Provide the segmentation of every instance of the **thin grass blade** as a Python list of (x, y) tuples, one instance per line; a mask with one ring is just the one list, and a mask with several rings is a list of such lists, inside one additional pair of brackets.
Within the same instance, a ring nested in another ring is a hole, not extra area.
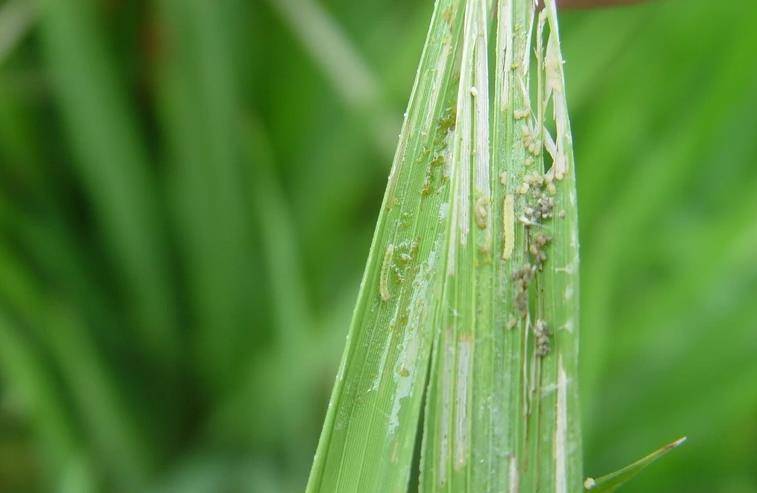
[(173, 201), (180, 251), (187, 266), (188, 294), (193, 308), (192, 347), (204, 383), (216, 393), (228, 388), (236, 381), (248, 326), (253, 275), (250, 271), (252, 218), (246, 195), (241, 153), (238, 143), (240, 116), (238, 109), (240, 101), (232, 52), (231, 34), (226, 24), (229, 2), (210, 2), (194, 0), (163, 0), (157, 4), (165, 36), (161, 61), (157, 72), (161, 123), (167, 143), (171, 165), (169, 186)]
[(155, 360), (162, 363), (174, 361), (178, 347), (176, 314), (172, 288), (166, 266), (169, 265), (159, 218), (157, 197), (146, 151), (125, 94), (119, 84), (114, 62), (104, 48), (105, 44), (97, 29), (96, 10), (91, 2), (79, 0), (70, 1), (44, 0), (39, 2), (40, 24), (44, 49), (75, 157), (76, 169), (84, 186), (105, 240), (113, 254), (113, 268), (121, 277), (126, 291), (135, 308), (134, 325), (137, 333), (135, 338)]
[(626, 467), (615, 472), (601, 477), (597, 479), (587, 478), (584, 484), (585, 490), (597, 493), (611, 493), (617, 490), (621, 486), (632, 479), (644, 469), (670, 452), (681, 445), (687, 440), (685, 436), (670, 443)]
[(0, 67), (6, 59), (29, 31), (34, 22), (36, 15), (36, 7), (34, 3), (26, 0), (12, 0), (3, 4), (0, 8)]

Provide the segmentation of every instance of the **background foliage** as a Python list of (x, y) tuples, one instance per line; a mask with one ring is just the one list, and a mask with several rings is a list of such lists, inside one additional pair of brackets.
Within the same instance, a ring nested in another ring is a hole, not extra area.
[[(188, 492), (301, 491), (305, 482), (385, 183), (391, 156), (431, 12), (429, 0), (266, 0), (245, 1), (5, 0), (0, 13), (0, 491), (175, 491)], [(587, 474), (606, 473), (677, 436), (689, 434), (690, 442), (630, 484), (624, 491), (757, 493), (757, 141), (757, 8), (750, 1), (670, 0), (621, 9), (564, 13), (561, 26), (577, 163), (582, 242), (582, 382)]]

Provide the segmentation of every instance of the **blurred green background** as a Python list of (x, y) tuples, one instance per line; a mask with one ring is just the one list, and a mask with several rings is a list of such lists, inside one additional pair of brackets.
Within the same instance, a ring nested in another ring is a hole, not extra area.
[[(0, 492), (295, 492), (303, 490), (359, 283), (399, 127), (431, 14), (432, 0), (7, 0), (0, 2)], [(757, 493), (757, 5), (752, 1), (670, 0), (619, 9), (563, 12), (562, 27), (578, 172), (582, 242), (582, 381), (587, 474), (604, 474), (686, 433), (690, 442), (623, 490), (627, 492)]]

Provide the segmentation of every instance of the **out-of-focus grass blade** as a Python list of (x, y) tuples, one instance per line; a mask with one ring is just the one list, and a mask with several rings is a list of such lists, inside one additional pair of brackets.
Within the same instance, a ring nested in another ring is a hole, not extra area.
[(5, 178), (4, 185), (9, 190), (26, 193), (33, 197), (43, 200), (49, 200), (53, 198), (50, 183), (45, 180), (44, 162), (41, 158), (43, 154), (43, 146), (34, 126), (34, 114), (30, 110), (28, 102), (15, 91), (8, 87), (6, 81), (0, 80), (0, 154), (2, 161), (0, 169)]
[(14, 393), (20, 396), (20, 400), (27, 409), (37, 431), (40, 448), (49, 458), (50, 462), (54, 465), (53, 470), (58, 474), (63, 474), (67, 460), (78, 453), (80, 445), (71, 417), (67, 413), (64, 397), (54, 383), (55, 379), (27, 339), (20, 334), (16, 325), (4, 311), (0, 313), (0, 366), (2, 370), (3, 382)]
[(97, 493), (99, 489), (95, 480), (91, 464), (84, 455), (72, 455), (68, 457), (68, 461), (56, 489), (56, 493)]
[(268, 275), (274, 312), (279, 329), (277, 344), (283, 349), (292, 351), (293, 355), (304, 349), (298, 347), (313, 329), (312, 315), (309, 307), (304, 275), (300, 267), (296, 229), (283, 191), (275, 174), (273, 155), (267, 136), (258, 121), (247, 125), (244, 140), (248, 142), (248, 152), (251, 175), (251, 187), (265, 257), (264, 263), (269, 270)]
[[(252, 441), (269, 443), (287, 436), (285, 443), (291, 456), (306, 457), (296, 440), (297, 433), (308, 416), (309, 406), (291, 406), (291, 400), (306, 401), (308, 390), (314, 386), (317, 373), (313, 371), (314, 364), (324, 353), (313, 348), (318, 345), (303, 272), (301, 268), (297, 234), (284, 193), (274, 173), (273, 153), (266, 132), (255, 118), (244, 127), (243, 135), (250, 166), (250, 185), (261, 243), (262, 262), (267, 270), (267, 283), (270, 287), (269, 303), (272, 308), (275, 332), (271, 346), (264, 354), (250, 362), (245, 375), (246, 379), (219, 409), (215, 426), (221, 426), (221, 432), (240, 427), (250, 429)], [(266, 395), (267, 399), (260, 401), (259, 395)], [(299, 361), (298, 365), (292, 366), (291, 361)]]
[[(625, 456), (670, 433), (694, 433), (702, 446), (666, 460), (625, 486), (621, 491), (707, 491), (753, 489), (753, 478), (734, 486), (755, 450), (744, 409), (754, 409), (753, 359), (754, 349), (754, 310), (743, 297), (755, 290), (754, 240), (746, 241), (755, 211), (754, 139), (740, 137), (744, 129), (754, 128), (756, 65), (744, 62), (747, 46), (754, 44), (754, 9), (741, 8), (739, 18), (705, 0), (690, 1), (683, 15), (676, 4), (648, 2), (644, 8), (654, 14), (640, 29), (634, 43), (617, 57), (582, 116), (580, 133), (592, 136), (592, 146), (581, 146), (581, 211), (585, 256), (592, 259), (585, 271), (585, 307), (582, 388), (588, 391), (587, 450), (592, 470), (608, 470)], [(713, 65), (703, 71), (700, 59), (713, 59)], [(647, 73), (666, 74), (651, 80)], [(723, 331), (728, 332), (727, 343), (722, 343)], [(650, 241), (628, 241), (639, 236)]]
[[(628, 343), (634, 360), (648, 361), (643, 372), (628, 375), (625, 379), (615, 378), (613, 382), (619, 389), (641, 378), (650, 382), (642, 393), (630, 401), (620, 404), (623, 392), (613, 389), (605, 391), (606, 399), (613, 404), (606, 406), (606, 412), (593, 421), (593, 432), (601, 436), (620, 426), (632, 426), (634, 430), (633, 438), (627, 439), (637, 445), (666, 431), (696, 429), (696, 416), (707, 416), (707, 422), (728, 424), (728, 419), (718, 419), (714, 416), (730, 412), (737, 413), (739, 408), (718, 404), (732, 399), (726, 396), (741, 387), (741, 398), (750, 399), (757, 395), (757, 388), (735, 382), (746, 382), (757, 343), (753, 335), (753, 325), (749, 320), (749, 302), (742, 301), (737, 293), (751, 290), (757, 282), (757, 272), (753, 265), (754, 252), (757, 248), (757, 229), (751, 213), (757, 206), (754, 199), (746, 203), (752, 208), (744, 208), (742, 213), (746, 228), (732, 232), (733, 237), (722, 256), (729, 261), (721, 261), (709, 272), (704, 273), (708, 287), (700, 287), (701, 296), (688, 299), (687, 310), (675, 311), (653, 323), (637, 320), (635, 327), (645, 324), (650, 326), (649, 332), (657, 334), (658, 344), (651, 346), (643, 344), (649, 337)], [(687, 401), (700, 385), (710, 390), (701, 393), (708, 411)], [(667, 399), (680, 404), (668, 406), (669, 413), (661, 417), (657, 407), (658, 403)], [(729, 345), (721, 345), (722, 335), (718, 329), (723, 327), (729, 328)], [(603, 451), (612, 451), (614, 444), (603, 444)], [(690, 309), (692, 305), (703, 306), (693, 314)], [(739, 375), (739, 379), (732, 383), (731, 375)], [(666, 379), (655, 379), (655, 375), (666, 375)], [(729, 381), (727, 386), (720, 383)]]
[[(294, 409), (289, 403), (293, 395), (305, 400), (308, 390), (314, 383), (313, 362), (317, 359), (311, 352), (314, 346), (313, 317), (309, 304), (304, 275), (302, 271), (298, 246), (299, 240), (286, 198), (275, 174), (273, 153), (263, 128), (258, 124), (252, 124), (245, 135), (248, 142), (250, 161), (253, 170), (251, 186), (262, 244), (262, 251), (271, 289), (271, 302), (275, 319), (276, 331), (273, 351), (283, 365), (278, 368), (276, 373), (286, 376), (286, 385), (273, 385), (279, 389), (257, 386), (253, 395), (265, 394), (279, 397), (271, 399), (274, 407), (268, 410), (282, 418), (282, 426), (277, 430), (283, 434), (291, 434), (289, 442), (294, 443), (296, 432), (305, 418), (304, 409)], [(290, 372), (285, 369), (289, 362), (298, 359), (303, 363), (295, 370)], [(300, 447), (292, 446), (289, 453), (301, 452)]]
[[(627, 9), (603, 9), (581, 18), (580, 23), (572, 28), (563, 45), (563, 50), (567, 57), (573, 54), (580, 55), (571, 58), (571, 63), (566, 66), (566, 74), (570, 81), (568, 89), (572, 111), (580, 113), (581, 109), (591, 105), (591, 98), (604, 82), (607, 69), (624, 50), (634, 49), (637, 31), (650, 14), (649, 10), (643, 8)], [(596, 43), (599, 38), (603, 43)], [(585, 56), (589, 52), (593, 56)]]
[(29, 30), (34, 21), (36, 10), (36, 6), (34, 2), (27, 0), (11, 0), (0, 6), (0, 65), (1, 67), (6, 58)]
[(269, 5), (277, 12), (298, 38), (345, 103), (364, 121), (368, 123), (378, 148), (383, 153), (390, 154), (396, 140), (394, 119), (390, 114), (381, 93), (381, 88), (377, 79), (336, 23), (316, 0), (268, 0)]
[(152, 457), (144, 439), (138, 431), (127, 408), (121, 398), (117, 384), (111, 377), (86, 331), (68, 308), (56, 300), (44, 297), (42, 290), (21, 266), (19, 259), (13, 256), (3, 248), (0, 252), (0, 294), (18, 316), (33, 332), (34, 338), (52, 356), (53, 366), (59, 370), (67, 387), (71, 392), (76, 408), (86, 424), (85, 428), (104, 463), (113, 473), (116, 482), (123, 487), (138, 488), (147, 478)]
[[(303, 226), (303, 238), (312, 246), (303, 252), (316, 258), (322, 257), (324, 252), (332, 251), (339, 242), (336, 236), (324, 233), (328, 231), (337, 231), (354, 219), (354, 212), (368, 194), (374, 192), (375, 177), (384, 175), (393, 153), (401, 120), (397, 114), (392, 114), (380, 80), (373, 71), (353, 41), (320, 0), (268, 0), (269, 4), (300, 44), (322, 77), (328, 81), (336, 98), (344, 104), (346, 110), (344, 120), (330, 116), (334, 123), (325, 128), (319, 128), (317, 146), (306, 158), (310, 165), (296, 173), (298, 184), (292, 198), (299, 207), (299, 221)], [(395, 40), (394, 45), (383, 50), (396, 56), (400, 42)], [(354, 162), (370, 162), (380, 166), (355, 168)], [(319, 268), (326, 268), (329, 264), (319, 263)], [(418, 57), (414, 54), (414, 65)]]
[(684, 437), (668, 444), (654, 452), (626, 467), (618, 471), (601, 477), (597, 479), (587, 478), (584, 484), (585, 490), (597, 493), (612, 493), (625, 483), (632, 479), (645, 468), (685, 442), (687, 437)]
[[(749, 94), (755, 83), (754, 74), (744, 71), (739, 60), (746, 56), (750, 44), (740, 39), (734, 41), (733, 49), (724, 51), (718, 62), (720, 68), (709, 79), (708, 97), (693, 105), (685, 101), (687, 115), (670, 128), (670, 135), (661, 137), (643, 159), (635, 158), (633, 174), (626, 179), (619, 193), (615, 193), (611, 205), (605, 205), (601, 228), (597, 228), (585, 249), (594, 261), (585, 279), (584, 285), (587, 299), (592, 299), (584, 311), (584, 325), (587, 329), (582, 360), (583, 372), (582, 387), (586, 395), (585, 406), (591, 410), (599, 397), (596, 388), (607, 353), (605, 348), (609, 335), (606, 331), (612, 311), (612, 290), (606, 289), (625, 262), (627, 238), (637, 232), (646, 224), (659, 218), (658, 212), (676, 191), (683, 188), (692, 162), (709, 148), (716, 149), (721, 145), (716, 141), (701, 138), (727, 122), (740, 111), (740, 106), (729, 103), (734, 94)], [(706, 13), (700, 5), (697, 11), (698, 16), (704, 17)], [(752, 38), (755, 33), (744, 26), (744, 31)], [(603, 185), (604, 190), (615, 188)], [(690, 29), (699, 30), (698, 24)]]
[[(683, 245), (698, 245), (693, 255), (702, 256), (696, 260), (685, 260), (684, 268), (693, 264), (697, 267), (672, 278), (672, 282), (661, 282), (641, 298), (639, 305), (661, 313), (651, 324), (640, 314), (632, 313), (625, 317), (618, 329), (624, 334), (624, 352), (631, 353), (649, 348), (648, 341), (651, 334), (657, 334), (658, 347), (671, 347), (673, 354), (684, 356), (687, 352), (695, 350), (698, 342), (696, 327), (689, 326), (685, 342), (681, 344), (679, 331), (684, 329), (690, 321), (692, 304), (703, 307), (714, 302), (722, 306), (719, 298), (738, 301), (738, 287), (734, 281), (736, 276), (757, 272), (757, 267), (750, 263), (757, 248), (757, 225), (754, 221), (754, 212), (757, 208), (757, 195), (749, 193), (757, 187), (757, 180), (744, 182), (740, 190), (735, 187), (731, 198), (724, 205), (725, 217), (719, 217), (717, 227), (708, 224), (705, 232), (699, 228), (689, 235), (676, 235)], [(731, 332), (752, 331), (749, 326), (735, 326)], [(648, 326), (637, 335), (631, 328)], [(699, 346), (709, 353), (712, 349), (706, 346)], [(700, 311), (694, 316), (702, 316)]]
[(447, 217), (448, 137), (454, 121), (455, 78), (456, 53), (463, 18), (460, 0), (439, 0), (436, 5), (382, 207), (343, 357), (307, 488), (307, 492), (403, 491), (409, 478), (432, 342), (433, 301), (440, 293), (437, 274), (445, 254), (443, 239)]
[(75, 154), (79, 173), (88, 193), (107, 244), (114, 254), (114, 270), (123, 276), (126, 290), (135, 306), (135, 325), (144, 345), (158, 362), (171, 363), (177, 350), (175, 310), (173, 294), (166, 270), (168, 263), (163, 244), (155, 192), (146, 154), (126, 99), (119, 86), (112, 62), (97, 31), (93, 3), (83, 0), (60, 1), (42, 0), (40, 4), (40, 22), (48, 63)]
[(171, 166), (170, 184), (176, 208), (176, 220), (182, 252), (187, 269), (189, 298), (192, 306), (193, 351), (206, 384), (218, 392), (232, 384), (242, 355), (250, 317), (250, 293), (254, 286), (251, 264), (250, 228), (252, 220), (244, 192), (246, 183), (243, 178), (237, 138), (241, 117), (233, 63), (233, 51), (224, 19), (230, 2), (209, 2), (201, 0), (164, 0), (159, 3), (161, 24), (164, 34), (160, 62), (157, 66), (163, 131), (169, 143)]

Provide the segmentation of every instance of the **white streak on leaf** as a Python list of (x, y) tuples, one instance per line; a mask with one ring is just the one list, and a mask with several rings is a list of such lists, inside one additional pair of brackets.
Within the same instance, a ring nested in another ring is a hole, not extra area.
[(512, 37), (513, 28), (512, 21), (512, 5), (508, 2), (506, 6), (500, 3), (499, 7), (499, 17), (501, 24), (501, 34), (499, 31), (497, 37), (498, 51), (504, 54), (504, 66), (498, 67), (498, 70), (504, 74), (498, 74), (498, 78), (501, 78), (502, 83), (501, 98), (501, 105), (500, 110), (504, 111), (507, 107), (509, 103), (509, 88), (510, 78), (508, 74), (511, 70), (513, 59), (513, 50), (510, 44)]
[(458, 341), (458, 353), (455, 398), (455, 467), (457, 471), (467, 463), (469, 453), (470, 441), (469, 430), (470, 418), (468, 409), (469, 395), (468, 397), (472, 366), (472, 351), (473, 341), (469, 335), (462, 335)]
[(503, 224), (504, 244), (502, 258), (503, 260), (507, 260), (511, 258), (514, 248), (515, 233), (514, 202), (514, 198), (512, 194), (507, 194), (504, 199)]
[[(392, 345), (391, 343), (392, 339), (392, 333), (390, 330), (387, 334), (387, 338), (375, 378), (369, 392), (378, 390), (383, 376), (389, 351)], [(390, 318), (389, 327), (395, 327), (398, 317), (401, 304), (397, 303), (391, 319)]]
[(568, 285), (565, 289), (565, 291), (564, 296), (566, 301), (568, 301), (572, 299), (574, 294), (574, 290), (572, 286)]
[(449, 203), (445, 202), (440, 205), (439, 212), (439, 220), (444, 222), (447, 218), (449, 213)]
[(487, 23), (488, 18), (486, 13), (487, 1), (480, 1), (477, 18), (476, 17), (478, 39), (475, 48), (475, 79), (478, 90), (478, 96), (475, 101), (475, 113), (474, 117), (475, 133), (475, 152), (476, 188), (479, 195), (488, 201), (490, 197), (489, 125), (489, 89)]
[(509, 465), (509, 493), (519, 493), (520, 489), (519, 480), (519, 474), (518, 467), (517, 458), (514, 454), (510, 456)]
[(558, 364), (557, 399), (555, 436), (554, 443), (554, 449), (555, 469), (554, 473), (555, 481), (555, 493), (567, 493), (567, 430), (567, 392), (568, 380), (563, 366), (562, 357), (559, 357)]
[(441, 410), (439, 423), (441, 427), (439, 441), (440, 439), (440, 446), (438, 467), (439, 481), (439, 485), (445, 485), (447, 480), (447, 465), (450, 457), (449, 444), (450, 439), (449, 432), (450, 413), (452, 409), (452, 392), (454, 364), (454, 339), (452, 339), (451, 329), (447, 329), (446, 343), (442, 353), (443, 360), (440, 386), (442, 395), (441, 400)]
[(425, 314), (425, 300), (429, 292), (429, 278), (434, 270), (436, 262), (435, 250), (429, 254), (429, 258), (424, 267), (420, 268), (413, 281), (411, 298), (408, 307), (408, 318), (406, 326), (400, 330), (404, 330), (403, 337), (399, 347), (399, 355), (393, 372), (396, 386), (389, 420), (388, 435), (393, 437), (400, 423), (399, 417), (403, 400), (408, 397), (415, 386), (414, 383), (418, 375), (418, 355), (426, 336), (421, 329), (421, 322)]

